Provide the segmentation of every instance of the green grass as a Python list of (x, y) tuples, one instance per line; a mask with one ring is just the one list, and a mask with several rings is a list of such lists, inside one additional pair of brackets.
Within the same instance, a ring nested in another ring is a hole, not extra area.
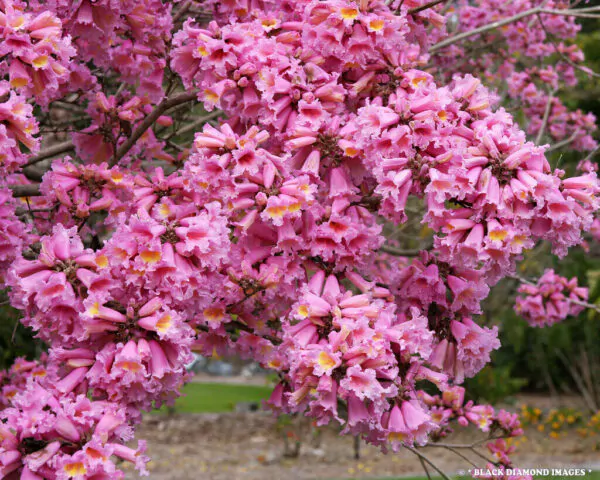
[[(212, 413), (229, 412), (234, 410), (237, 403), (244, 402), (258, 402), (269, 397), (273, 387), (262, 386), (209, 383), (189, 383), (183, 389), (184, 396), (180, 397), (176, 402), (175, 407), (175, 412), (180, 413)], [(162, 408), (159, 412), (165, 412), (167, 408)]]

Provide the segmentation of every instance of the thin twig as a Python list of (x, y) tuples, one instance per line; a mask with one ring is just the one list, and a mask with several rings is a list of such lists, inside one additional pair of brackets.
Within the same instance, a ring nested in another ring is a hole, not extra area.
[(452, 447), (444, 447), (448, 450), (452, 452), (456, 455), (464, 459), (465, 460), (474, 467), (477, 468), (477, 465), (464, 455), (458, 450)]
[(469, 449), (477, 447), (487, 442), (502, 438), (506, 438), (502, 436), (492, 436), (487, 438), (474, 442), (470, 444), (451, 444), (440, 442), (431, 443), (427, 444), (427, 447), (451, 448), (460, 449)]
[(426, 10), (435, 6), (449, 0), (434, 0), (430, 2), (421, 6), (413, 8), (408, 10), (408, 14), (413, 15), (422, 11)]
[(537, 14), (538, 21), (539, 21), (542, 28), (547, 36), (550, 40), (554, 49), (555, 53), (559, 55), (564, 61), (574, 68), (585, 73), (585, 74), (596, 78), (600, 78), (600, 74), (599, 74), (588, 68), (578, 64), (573, 61), (566, 55), (561, 51), (555, 41), (550, 38), (553, 36), (549, 30), (546, 27), (542, 18), (541, 14)]
[(540, 12), (540, 7), (535, 7), (537, 8), (530, 9), (510, 17), (500, 20), (491, 23), (466, 32), (461, 33), (448, 38), (430, 47), (429, 51), (432, 53), (438, 50), (463, 40), (482, 33), (499, 28), (503, 26), (517, 21), (528, 16), (533, 15)]
[(476, 450), (475, 447), (471, 447), (470, 450), (471, 451), (475, 454), (481, 458), (487, 462), (485, 463), (493, 463), (491, 460), (481, 453)]
[(584, 161), (590, 161), (596, 154), (600, 153), (600, 146), (594, 150), (589, 153), (583, 160)]
[(11, 344), (13, 344), (15, 343), (15, 339), (17, 330), (20, 323), (20, 321), (18, 320), (16, 320), (14, 328), (12, 333), (11, 340)]
[(60, 101), (54, 101), (50, 106), (55, 107), (66, 110), (79, 113), (84, 113), (85, 109), (84, 108), (74, 104), (66, 102)]
[(424, 461), (420, 456), (419, 459), (419, 460), (425, 472), (428, 479), (428, 480), (432, 480), (432, 478), (426, 465)]
[(588, 18), (598, 18), (598, 15), (591, 14), (590, 11), (598, 11), (596, 7), (590, 7), (585, 9), (569, 10), (546, 9), (542, 5), (537, 7), (533, 8), (504, 19), (496, 21), (469, 31), (458, 34), (448, 38), (430, 47), (429, 51), (432, 53), (438, 50), (476, 35), (499, 28), (503, 26), (517, 21), (529, 16), (541, 13), (548, 14), (557, 15), (578, 16)]
[(186, 125), (178, 130), (170, 134), (166, 139), (168, 140), (175, 136), (182, 135), (195, 130), (198, 127), (215, 118), (219, 117), (224, 112), (220, 111), (216, 111), (209, 114), (199, 118), (190, 124)]
[(598, 412), (598, 406), (588, 390), (587, 389), (581, 376), (577, 370), (572, 364), (572, 363), (564, 354), (560, 349), (556, 348), (555, 351), (563, 363), (570, 373), (578, 388), (583, 398), (591, 412)]
[(540, 9), (540, 13), (555, 15), (565, 16), (569, 16), (583, 18), (592, 18), (596, 19), (600, 18), (600, 14), (589, 13), (597, 11), (597, 7), (587, 7), (589, 8), (573, 9), (567, 9), (563, 10), (557, 9)]
[(552, 145), (546, 149), (546, 153), (554, 151), (569, 145), (575, 141), (581, 132), (577, 131), (575, 131), (570, 137), (566, 139), (556, 143)]
[(407, 446), (406, 448), (413, 453), (426, 462), (434, 469), (446, 480), (450, 480), (449, 476), (433, 463), (426, 455), (421, 452), (419, 452), (416, 448), (412, 448)]
[(549, 97), (545, 109), (541, 127), (536, 138), (536, 145), (540, 144), (544, 134), (547, 127), (548, 122), (555, 94), (556, 94), (556, 90), (551, 91), (553, 92), (549, 92)]

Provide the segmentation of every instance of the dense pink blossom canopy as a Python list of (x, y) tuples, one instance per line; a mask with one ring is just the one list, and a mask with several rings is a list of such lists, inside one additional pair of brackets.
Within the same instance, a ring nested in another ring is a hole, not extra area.
[[(450, 421), (513, 437), (522, 433), (517, 416), (467, 401), (461, 383), (482, 369), (499, 346), (498, 327), (480, 325), (481, 303), (500, 279), (512, 274), (521, 255), (543, 239), (562, 257), (592, 227), (600, 190), (594, 170), (586, 163), (574, 178), (550, 166), (537, 134), (556, 142), (569, 137), (573, 149), (587, 152), (597, 147), (591, 136), (595, 118), (569, 110), (542, 85), (573, 84), (581, 52), (567, 43), (579, 30), (572, 17), (548, 14), (516, 21), (490, 34), (505, 50), (471, 57), (462, 43), (440, 48), (452, 29), (465, 32), (534, 7), (534, 1), (458, 1), (450, 11), (441, 4), (420, 10), (426, 1), (343, 0), (162, 2), (158, 0), (0, 1), (0, 276), (23, 320), (50, 349), (38, 362), (20, 360), (0, 377), (0, 479), (122, 479), (116, 458), (131, 461), (144, 473), (145, 443), (126, 447), (143, 412), (174, 401), (188, 377), (185, 368), (194, 351), (208, 356), (235, 353), (276, 372), (279, 380), (268, 403), (276, 412), (305, 413), (321, 425), (332, 423), (386, 450), (425, 444), (450, 434)], [(581, 310), (572, 300), (586, 300), (587, 291), (548, 270), (537, 286), (523, 284), (516, 309), (534, 325), (553, 323)], [(70, 133), (69, 143), (37, 179), (29, 170), (42, 150), (58, 143), (56, 132), (40, 132), (40, 122), (54, 105), (66, 105), (89, 122)], [(203, 104), (198, 117), (217, 109), (224, 119), (188, 129), (196, 132), (191, 148), (173, 148), (173, 136), (161, 134), (176, 124), (167, 109), (192, 101)], [(398, 247), (388, 233), (415, 214), (433, 234), (432, 246), (412, 258), (389, 254)], [(501, 78), (531, 121), (524, 131), (501, 105), (496, 89)], [(507, 467), (512, 448), (501, 438), (487, 447)], [(568, 61), (545, 65), (554, 51), (546, 32), (563, 39), (558, 47)], [(539, 60), (539, 68), (522, 70), (514, 59), (518, 52)], [(547, 9), (565, 8), (562, 2), (550, 0)]]

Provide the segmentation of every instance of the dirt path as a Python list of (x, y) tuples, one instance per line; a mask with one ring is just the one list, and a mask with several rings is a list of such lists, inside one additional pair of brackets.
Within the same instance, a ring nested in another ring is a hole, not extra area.
[[(152, 461), (149, 466), (151, 480), (268, 480), (368, 478), (394, 477), (424, 474), (419, 462), (411, 452), (404, 450), (396, 454), (383, 455), (378, 449), (362, 445), (360, 460), (354, 460), (352, 438), (341, 437), (332, 429), (324, 429), (319, 447), (311, 441), (304, 442), (298, 459), (283, 458), (283, 441), (275, 419), (267, 413), (231, 414), (176, 415), (172, 417), (150, 415), (146, 417), (139, 430), (139, 438), (147, 438)], [(594, 469), (600, 469), (600, 453), (593, 450), (590, 441), (583, 442), (575, 433), (559, 440), (552, 440), (533, 430), (527, 432), (528, 440), (520, 447), (515, 459), (518, 466), (543, 468), (585, 466)], [(449, 474), (470, 468), (467, 462), (440, 448), (429, 448), (423, 451)], [(448, 439), (449, 443), (469, 443), (474, 440), (467, 432)], [(127, 478), (136, 480), (137, 476), (132, 471)], [(481, 466), (483, 461), (471, 458)]]

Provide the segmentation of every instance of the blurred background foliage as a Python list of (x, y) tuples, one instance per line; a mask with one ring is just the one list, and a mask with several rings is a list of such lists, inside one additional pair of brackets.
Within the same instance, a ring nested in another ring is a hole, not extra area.
[(16, 357), (20, 356), (24, 356), (30, 359), (35, 358), (41, 351), (41, 345), (33, 339), (32, 332), (19, 323), (19, 312), (8, 305), (8, 299), (6, 293), (2, 292), (0, 295), (0, 370), (4, 369), (10, 366)]

